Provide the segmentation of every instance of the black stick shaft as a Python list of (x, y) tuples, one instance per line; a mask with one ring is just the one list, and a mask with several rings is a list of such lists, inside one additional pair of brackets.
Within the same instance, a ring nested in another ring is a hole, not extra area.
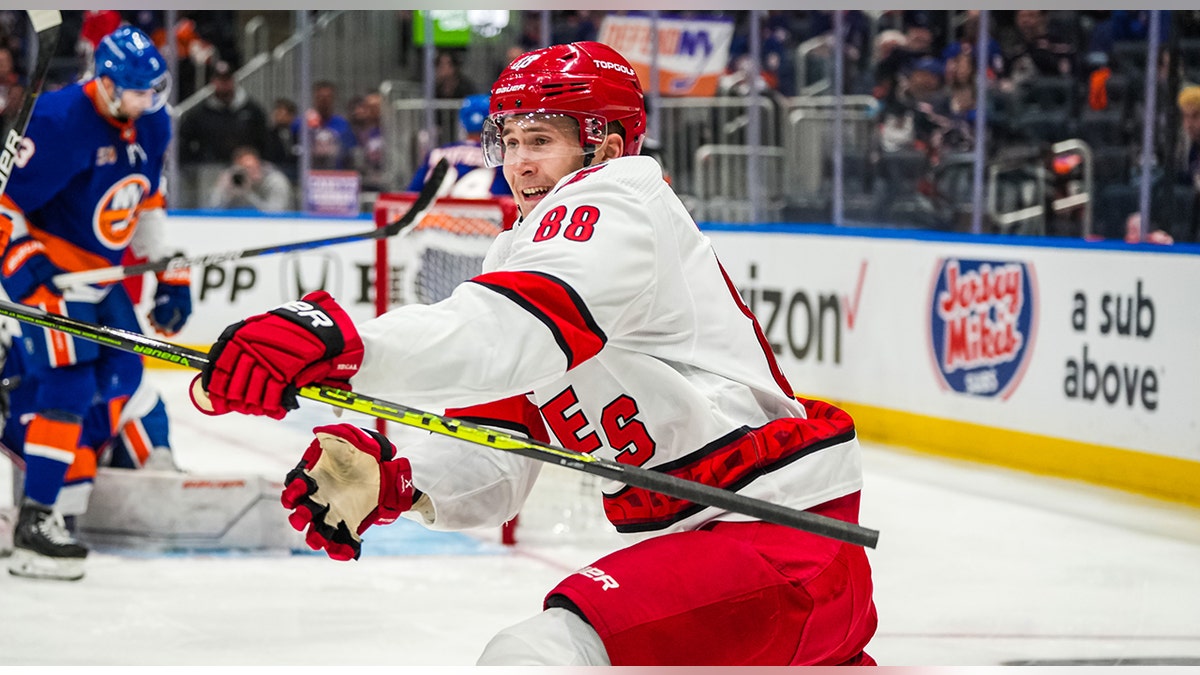
[(0, 195), (4, 194), (13, 169), (16, 156), (24, 135), (36, 101), (42, 92), (45, 82), (58, 42), (61, 25), (61, 13), (57, 10), (27, 10), (27, 15), (37, 35), (38, 47), (37, 60), (29, 78), (30, 84), (12, 127), (3, 136), (3, 146), (0, 150)]

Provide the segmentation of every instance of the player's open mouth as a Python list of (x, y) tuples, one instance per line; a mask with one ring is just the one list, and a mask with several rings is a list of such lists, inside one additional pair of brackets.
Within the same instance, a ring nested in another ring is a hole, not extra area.
[(537, 187), (533, 188), (526, 188), (521, 191), (523, 196), (527, 199), (536, 199), (543, 196), (549, 192), (550, 188), (546, 187)]

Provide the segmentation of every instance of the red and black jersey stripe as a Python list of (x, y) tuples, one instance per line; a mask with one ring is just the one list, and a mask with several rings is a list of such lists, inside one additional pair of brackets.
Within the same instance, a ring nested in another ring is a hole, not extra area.
[(756, 337), (768, 366), (775, 381), (785, 395), (791, 397), (794, 391), (788, 381), (777, 361), (768, 341), (755, 316), (745, 304), (723, 266), (718, 263), (722, 276), (731, 295), (741, 313), (751, 321)]
[(539, 410), (525, 395), (518, 395), (503, 400), (460, 408), (452, 408), (445, 411), (447, 416), (476, 424), (505, 430), (521, 434), (540, 442), (549, 443), (550, 439)]
[(576, 291), (565, 282), (549, 274), (525, 271), (519, 272), (508, 271), (482, 274), (469, 280), (509, 298), (547, 326), (567, 359), (569, 370), (596, 355), (605, 345), (607, 338)]
[[(848, 442), (855, 437), (853, 421), (847, 413), (825, 402), (801, 400), (810, 417), (778, 419), (756, 429), (740, 428), (677, 460), (652, 468), (663, 473), (721, 488), (736, 491), (762, 476), (822, 450)], [(705, 506), (638, 487), (628, 486), (614, 494), (603, 496), (606, 515), (619, 532), (628, 533), (662, 530), (702, 510)]]

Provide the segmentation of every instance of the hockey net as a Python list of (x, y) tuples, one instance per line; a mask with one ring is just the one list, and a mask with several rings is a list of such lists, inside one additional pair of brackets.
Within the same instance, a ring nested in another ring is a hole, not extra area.
[[(517, 209), (511, 198), (468, 199), (440, 198), (415, 228), (396, 237), (377, 240), (375, 279), (376, 312), (381, 314), (393, 307), (413, 303), (430, 304), (447, 298), (456, 286), (480, 273), (484, 257), (495, 236), (512, 225), (517, 218)], [(502, 529), (501, 539), (506, 545), (518, 542), (541, 545), (606, 545), (617, 538), (602, 511), (599, 478), (547, 463), (520, 515)], [(383, 227), (404, 215), (415, 201), (416, 193), (384, 193), (378, 198), (375, 208), (375, 225)]]

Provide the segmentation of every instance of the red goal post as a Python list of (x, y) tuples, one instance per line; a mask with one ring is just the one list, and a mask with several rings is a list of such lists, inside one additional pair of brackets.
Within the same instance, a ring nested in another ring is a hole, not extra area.
[[(375, 315), (381, 315), (393, 307), (414, 302), (431, 303), (446, 298), (456, 285), (480, 273), (484, 254), (496, 235), (512, 226), (519, 212), (512, 198), (496, 197), (492, 198), (439, 198), (420, 222), (393, 238), (376, 239), (375, 276)], [(377, 227), (386, 227), (407, 213), (418, 196), (415, 192), (381, 194), (375, 203), (374, 218)], [(502, 529), (501, 538), (504, 544), (515, 544), (515, 518)], [(380, 420), (377, 425), (381, 433), (386, 433), (386, 421)]]
[[(421, 222), (395, 237), (376, 239), (375, 305), (377, 314), (382, 314), (392, 307), (417, 301), (434, 302), (447, 296), (454, 286), (480, 272), (473, 265), (497, 234), (511, 227), (517, 218), (517, 207), (510, 197), (476, 199), (439, 198)], [(375, 203), (374, 218), (377, 227), (384, 227), (402, 217), (411, 207), (417, 196), (416, 192), (382, 193)]]
[[(375, 280), (376, 313), (381, 314), (401, 304), (438, 302), (448, 296), (455, 286), (481, 272), (484, 255), (495, 236), (515, 223), (518, 211), (512, 198), (463, 199), (441, 197), (412, 231), (376, 241)], [(610, 546), (616, 536), (603, 513), (600, 498), (600, 478), (548, 464), (541, 469), (542, 474), (520, 513), (521, 541), (532, 544), (560, 545), (565, 543)], [(377, 199), (374, 211), (376, 226), (383, 227), (401, 217), (409, 210), (417, 193), (384, 193)], [(515, 518), (502, 529), (501, 539), (504, 544), (515, 544), (517, 530)], [(385, 422), (380, 421), (380, 433), (386, 432)]]

